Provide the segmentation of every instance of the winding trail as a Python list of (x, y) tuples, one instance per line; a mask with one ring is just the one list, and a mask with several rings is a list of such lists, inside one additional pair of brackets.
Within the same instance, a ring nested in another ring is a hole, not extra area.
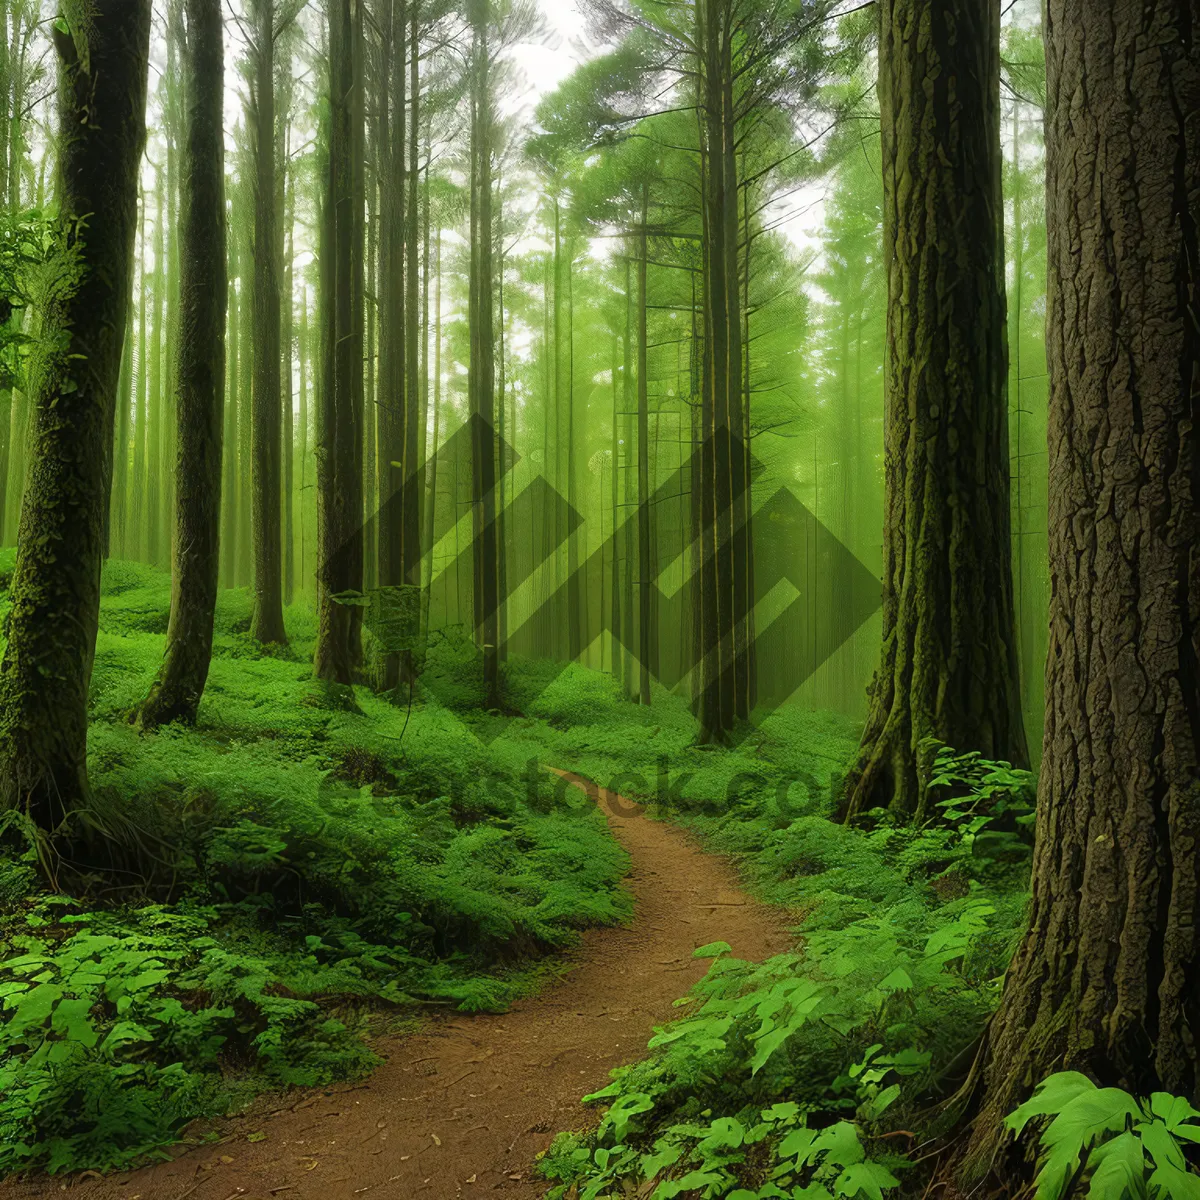
[[(454, 1015), (413, 1036), (374, 1044), (386, 1061), (360, 1084), (287, 1095), (288, 1107), (271, 1111), (260, 1103), (246, 1115), (224, 1122), (222, 1142), (187, 1149), (168, 1162), (102, 1179), (39, 1180), (0, 1186), (0, 1200), (47, 1200), (67, 1194), (79, 1200), (308, 1200), (452, 1200), (468, 1197), (537, 1200), (548, 1186), (532, 1172), (532, 1161), (560, 1129), (585, 1128), (597, 1117), (578, 1098), (605, 1085), (611, 1069), (641, 1056), (653, 1026), (671, 1018), (673, 1001), (704, 973), (709, 961), (692, 958), (693, 948), (724, 939), (739, 957), (762, 958), (790, 946), (782, 914), (752, 901), (740, 888), (730, 863), (703, 852), (675, 826), (643, 818), (637, 804), (602, 790), (597, 799), (613, 831), (632, 858), (628, 883), (636, 904), (630, 927), (589, 930), (571, 956), (564, 981), (498, 1015)], [(579, 787), (587, 781), (560, 771)]]

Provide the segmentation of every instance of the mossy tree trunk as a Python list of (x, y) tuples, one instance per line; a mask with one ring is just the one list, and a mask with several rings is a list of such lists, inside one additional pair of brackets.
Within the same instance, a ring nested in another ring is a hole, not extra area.
[(344, 685), (350, 684), (361, 657), (359, 606), (345, 602), (361, 595), (363, 580), (362, 442), (363, 358), (363, 261), (362, 114), (363, 13), (360, 0), (332, 0), (329, 6), (330, 79), (329, 172), (323, 224), (321, 307), (324, 335), (317, 460), (319, 521), (319, 598), (315, 671), (319, 678)]
[(1011, 570), (1005, 309), (999, 94), (999, 9), (973, 0), (885, 0), (881, 7), (879, 83), (884, 185), (884, 254), (888, 280), (885, 436), (885, 491), (883, 643), (859, 757), (846, 782), (845, 811), (849, 819), (881, 807), (907, 819), (922, 813), (930, 758), (920, 745), (930, 736), (961, 750), (1025, 765), (1028, 758), (1021, 716)]
[(252, 431), (252, 513), (254, 556), (254, 600), (251, 635), (262, 644), (286, 644), (282, 607), (282, 453), (280, 248), (278, 228), (275, 128), (275, 84), (276, 6), (273, 0), (254, 0), (252, 11), (254, 19), (250, 113), (254, 162), (254, 231)]
[(6, 651), (0, 667), (0, 807), (23, 809), (42, 830), (56, 830), (67, 816), (87, 807), (87, 704), (98, 622), (104, 517), (109, 499), (116, 394), (131, 286), (138, 197), (137, 174), (144, 143), (151, 0), (92, 0), (87, 27), (54, 32), (61, 64), (58, 91), (60, 232), (77, 256), (78, 277), (46, 307), (32, 394), (31, 460), (22, 506)]
[(1200, 325), (1196, 320), (1200, 278), (1200, 8), (1167, 0), (1112, 5), (1105, 0), (1050, 0), (1047, 10), (1047, 115), (1050, 616), (1046, 718), (1029, 927), (1009, 970), (981, 1065), (985, 1091), (971, 1146), (974, 1164), (988, 1163), (1004, 1116), (1053, 1070), (1075, 1069), (1143, 1096), (1158, 1088), (1196, 1100), (1200, 1092), (1200, 1003), (1197, 910), (1200, 905), (1200, 564)]
[(219, 572), (226, 284), (223, 112), (224, 73), (220, 0), (187, 0), (188, 35), (184, 49), (186, 84), (186, 143), (181, 184), (181, 259), (179, 336), (176, 378), (176, 417), (177, 433), (171, 610), (164, 663), (140, 711), (140, 724), (147, 729), (171, 721), (195, 722), (210, 663)]

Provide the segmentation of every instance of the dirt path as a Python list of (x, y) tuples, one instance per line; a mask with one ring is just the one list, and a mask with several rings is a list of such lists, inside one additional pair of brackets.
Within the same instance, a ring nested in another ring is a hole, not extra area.
[[(631, 802), (602, 791), (599, 800), (612, 829), (633, 859), (628, 883), (635, 899), (635, 919), (629, 927), (586, 932), (564, 982), (500, 1015), (458, 1016), (433, 1023), (427, 1032), (374, 1047), (387, 1059), (364, 1083), (299, 1094), (284, 1110), (228, 1121), (226, 1142), (188, 1150), (173, 1161), (104, 1179), (71, 1180), (64, 1186), (76, 1200), (284, 1200), (398, 1200), (498, 1196), (506, 1200), (536, 1200), (547, 1186), (531, 1173), (531, 1162), (561, 1128), (581, 1128), (597, 1118), (578, 1098), (607, 1084), (610, 1069), (641, 1056), (652, 1027), (672, 1017), (672, 1004), (709, 965), (691, 956), (693, 948), (718, 940), (728, 941), (739, 956), (759, 959), (787, 948), (790, 941), (778, 914), (752, 901), (740, 890), (730, 864), (702, 852), (676, 827), (645, 819)], [(0, 1185), (0, 1200), (44, 1200), (63, 1195), (63, 1182)]]

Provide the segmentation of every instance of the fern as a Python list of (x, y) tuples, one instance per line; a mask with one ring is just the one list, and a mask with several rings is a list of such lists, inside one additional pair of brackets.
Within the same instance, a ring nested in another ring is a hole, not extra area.
[(1036, 1180), (1036, 1200), (1061, 1200), (1079, 1193), (1086, 1182), (1088, 1200), (1200, 1200), (1200, 1177), (1190, 1167), (1185, 1150), (1200, 1141), (1200, 1114), (1184, 1099), (1159, 1091), (1148, 1099), (1135, 1097), (1116, 1087), (1101, 1088), (1080, 1072), (1060, 1072), (1045, 1079), (1033, 1096), (1006, 1118), (1006, 1126), (1019, 1136), (1032, 1119), (1052, 1117), (1039, 1138), (1043, 1153)]

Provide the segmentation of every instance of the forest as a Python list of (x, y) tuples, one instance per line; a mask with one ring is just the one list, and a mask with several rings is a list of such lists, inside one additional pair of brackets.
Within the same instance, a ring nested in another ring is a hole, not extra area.
[(414, 1200), (1200, 1200), (1200, 0), (74, 0), (0, 0), (0, 1200)]

